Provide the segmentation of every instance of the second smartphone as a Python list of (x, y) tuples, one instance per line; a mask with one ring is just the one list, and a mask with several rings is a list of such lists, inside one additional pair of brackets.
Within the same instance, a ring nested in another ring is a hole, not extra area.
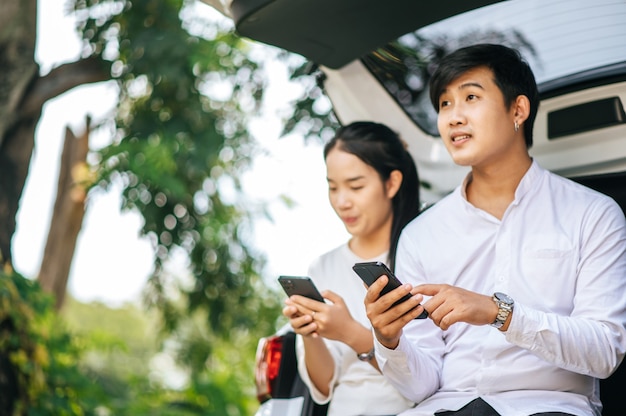
[[(384, 263), (379, 261), (375, 262), (370, 262), (356, 263), (353, 267), (353, 269), (368, 287), (376, 281), (381, 275), (385, 275), (388, 277), (388, 281), (385, 287), (380, 292), (381, 296), (389, 292), (402, 285), (402, 284), (399, 280), (393, 273)], [(410, 299), (411, 295), (407, 294), (392, 305), (394, 306), (407, 300)], [(428, 317), (428, 313), (425, 309), (416, 319), (423, 319)]]
[(324, 302), (324, 299), (309, 276), (281, 276), (277, 279), (288, 296), (297, 295), (304, 296), (317, 301)]

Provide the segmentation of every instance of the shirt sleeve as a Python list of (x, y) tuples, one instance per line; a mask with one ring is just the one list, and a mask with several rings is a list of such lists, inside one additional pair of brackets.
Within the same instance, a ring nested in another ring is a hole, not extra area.
[(341, 370), (340, 362), (341, 358), (341, 352), (339, 347), (333, 344), (337, 342), (324, 339), (325, 343), (333, 358), (334, 366), (333, 376), (328, 385), (329, 391), (329, 395), (322, 394), (314, 385), (309, 376), (305, 361), (305, 351), (302, 336), (297, 335), (296, 340), (296, 351), (298, 362), (298, 371), (301, 378), (308, 388), (314, 401), (319, 404), (324, 404), (329, 403), (333, 396), (334, 388), (336, 386)]
[[(579, 265), (576, 276), (571, 276), (576, 282), (576, 289), (572, 312), (567, 315), (537, 309), (521, 304), (515, 306), (510, 325), (506, 334), (507, 341), (526, 349), (547, 361), (567, 370), (600, 378), (606, 378), (618, 367), (624, 356), (626, 348), (626, 226), (623, 213), (614, 201), (602, 198), (591, 211), (582, 225)], [(606, 352), (599, 355), (598, 351)]]
[[(377, 361), (382, 372), (390, 382), (403, 396), (412, 401), (418, 403), (436, 392), (440, 384), (442, 359), (445, 349), (442, 331), (429, 319), (412, 320), (405, 326), (398, 346), (393, 350), (386, 348), (374, 337), (375, 352)], [(396, 275), (401, 281), (415, 285), (425, 282), (422, 270), (417, 260), (411, 255), (415, 248), (407, 233), (403, 233), (398, 245), (396, 268)]]

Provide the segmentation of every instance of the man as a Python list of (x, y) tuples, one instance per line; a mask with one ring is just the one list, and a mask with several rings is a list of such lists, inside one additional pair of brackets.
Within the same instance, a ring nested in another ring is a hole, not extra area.
[[(444, 58), (430, 81), (431, 100), (438, 113), (438, 129), (446, 147), (456, 164), (472, 167), (462, 186), (420, 215), (404, 229), (399, 245), (395, 272), (405, 285), (379, 298), (380, 291), (388, 279), (382, 277), (369, 287), (365, 300), (367, 314), (373, 326), (377, 362), (384, 375), (409, 399), (419, 404), (401, 415), (600, 415), (598, 379), (607, 377), (618, 367), (626, 350), (626, 221), (618, 205), (608, 197), (542, 169), (528, 154), (538, 103), (537, 85), (530, 67), (515, 50), (500, 45), (482, 44), (461, 49)], [(392, 308), (392, 303), (409, 292), (413, 298)], [(425, 308), (431, 319), (414, 320)]]

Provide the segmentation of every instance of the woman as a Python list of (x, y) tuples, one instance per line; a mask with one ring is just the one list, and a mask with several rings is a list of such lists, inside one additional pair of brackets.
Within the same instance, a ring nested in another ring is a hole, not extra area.
[(351, 270), (354, 263), (368, 261), (383, 261), (393, 270), (397, 240), (404, 226), (418, 214), (420, 206), (418, 177), (414, 162), (398, 135), (384, 125), (371, 122), (356, 122), (339, 129), (333, 139), (324, 148), (330, 203), (352, 237), (348, 242), (321, 256), (310, 267), (309, 274), (327, 301), (323, 303), (298, 296), (288, 298), (283, 312), (298, 335), (297, 348), (299, 372), (310, 391), (314, 401), (321, 404), (329, 402), (328, 416), (371, 415), (392, 415), (409, 408), (414, 404), (401, 396), (385, 379), (379, 371), (373, 352), (373, 337), (363, 304), (366, 289), (359, 277)]

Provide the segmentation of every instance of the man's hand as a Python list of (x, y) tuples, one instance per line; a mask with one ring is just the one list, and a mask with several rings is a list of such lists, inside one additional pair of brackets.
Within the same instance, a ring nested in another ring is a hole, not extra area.
[(423, 295), (432, 297), (423, 305), (429, 312), (429, 318), (444, 331), (457, 322), (464, 322), (475, 325), (483, 325), (493, 323), (498, 312), (498, 308), (492, 297), (445, 284), (425, 284), (414, 287), (414, 292)]
[(372, 325), (376, 337), (382, 345), (390, 349), (395, 349), (399, 342), (402, 332), (403, 327), (422, 313), (423, 309), (419, 304), (423, 297), (421, 295), (413, 296), (408, 300), (392, 307), (392, 304), (407, 294), (415, 295), (417, 293), (413, 287), (409, 284), (405, 284), (380, 297), (380, 292), (385, 286), (388, 280), (387, 276), (382, 275), (368, 289), (367, 293), (364, 300), (367, 315)]

